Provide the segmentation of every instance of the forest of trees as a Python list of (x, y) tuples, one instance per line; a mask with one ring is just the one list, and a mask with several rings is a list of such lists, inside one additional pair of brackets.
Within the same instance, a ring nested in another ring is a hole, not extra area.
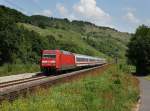
[[(62, 20), (47, 17), (39, 16), (31, 16), (31, 17), (24, 15), (21, 13), (13, 9), (10, 9), (4, 6), (0, 6), (0, 52), (0, 65), (2, 65), (5, 63), (9, 63), (14, 64), (21, 63), (25, 64), (26, 63), (38, 63), (38, 62), (40, 55), (40, 51), (44, 49), (56, 49), (54, 48), (64, 49), (72, 51), (76, 51), (75, 47), (77, 46), (73, 47), (74, 44), (69, 44), (69, 43), (65, 45), (62, 42), (56, 41), (55, 37), (52, 36), (54, 35), (49, 35), (44, 38), (34, 31), (30, 31), (26, 29), (22, 26), (18, 26), (17, 23), (26, 23), (30, 24), (43, 28), (47, 27), (64, 28), (64, 29), (68, 27), (63, 27), (56, 25), (60, 22), (62, 23), (60, 24), (64, 24), (69, 22), (70, 21), (66, 19)], [(65, 25), (61, 25), (64, 26), (66, 26)]]
[(26, 22), (26, 23), (30, 22), (29, 18), (15, 10), (7, 8), (3, 6), (1, 6), (0, 11), (0, 49), (0, 63), (1, 65), (5, 63), (23, 63), (32, 62), (36, 63), (40, 55), (40, 50), (45, 49), (43, 48), (47, 47), (43, 40), (41, 40), (41, 38), (39, 34), (35, 32), (24, 29), (24, 27), (18, 27), (16, 23), (19, 22)]
[(130, 43), (128, 45), (127, 55), (129, 63), (135, 66), (136, 66), (136, 72), (139, 74), (146, 74), (150, 72), (150, 27), (143, 25), (139, 27), (136, 31), (136, 32), (131, 39)]
[[(125, 45), (122, 41), (125, 39), (121, 39), (126, 35), (127, 37), (131, 35), (129, 34), (124, 34), (120, 32), (117, 31), (117, 30), (106, 27), (100, 27), (88, 22), (73, 20), (75, 21), (70, 21), (67, 19), (61, 19), (37, 15), (31, 16), (27, 16), (18, 11), (4, 6), (0, 6), (0, 61), (0, 66), (1, 66), (6, 63), (11, 64), (18, 64), (38, 63), (40, 56), (40, 51), (43, 49), (60, 49), (67, 50), (72, 52), (79, 53), (96, 56), (103, 55), (105, 54), (112, 57), (115, 55), (114, 51), (116, 48), (120, 49), (120, 56), (124, 55), (125, 49)], [(42, 35), (38, 33), (38, 31), (29, 30), (28, 28), (24, 27), (24, 24), (29, 26), (30, 25), (37, 28), (40, 28), (40, 30), (47, 30), (50, 28), (56, 31), (56, 33), (51, 33), (48, 35)], [(78, 38), (72, 40), (70, 39), (74, 37)], [(95, 33), (91, 31), (94, 31), (91, 29), (95, 29)], [(75, 36), (71, 36), (74, 34), (75, 34)], [(114, 38), (117, 37), (118, 35), (118, 38)], [(70, 42), (67, 41), (70, 40)], [(58, 32), (61, 31), (60, 33)], [(58, 39), (55, 38), (60, 38)]]

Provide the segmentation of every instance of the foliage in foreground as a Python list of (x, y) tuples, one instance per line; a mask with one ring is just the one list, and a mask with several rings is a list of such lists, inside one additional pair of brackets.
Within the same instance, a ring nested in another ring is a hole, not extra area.
[(129, 62), (135, 66), (136, 66), (136, 72), (139, 73), (146, 73), (150, 72), (150, 27), (148, 27), (143, 25), (139, 27), (136, 32), (131, 39), (131, 40), (128, 45), (127, 55)]
[(25, 99), (26, 98), (21, 98), (15, 101), (11, 104), (12, 103), (4, 102), (0, 107), (1, 111), (130, 111), (133, 106), (134, 103), (136, 103), (138, 95), (138, 87), (137, 89), (138, 84), (137, 80), (130, 75), (126, 74), (118, 67), (112, 67), (112, 68), (105, 72), (101, 75), (97, 76), (91, 76), (72, 83), (67, 83), (59, 86), (53, 87), (47, 90), (41, 90), (36, 94)]

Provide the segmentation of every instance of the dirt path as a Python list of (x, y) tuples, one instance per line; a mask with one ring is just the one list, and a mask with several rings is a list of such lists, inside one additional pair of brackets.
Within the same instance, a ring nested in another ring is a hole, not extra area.
[(145, 79), (143, 78), (145, 77), (138, 77), (140, 81), (140, 85), (141, 95), (141, 101), (140, 110), (138, 111), (150, 111), (150, 81), (149, 81)]

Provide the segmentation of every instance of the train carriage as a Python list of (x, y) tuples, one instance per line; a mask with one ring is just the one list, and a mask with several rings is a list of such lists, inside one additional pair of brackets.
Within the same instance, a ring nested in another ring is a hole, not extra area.
[(106, 60), (102, 58), (100, 58), (84, 55), (72, 53), (67, 51), (59, 50), (43, 50), (41, 56), (41, 60), (40, 65), (42, 73), (43, 72), (47, 72), (60, 71), (65, 70), (72, 69), (80, 67), (94, 66), (104, 64), (106, 63)]
[(95, 57), (78, 54), (75, 54), (75, 58), (76, 66), (91, 66), (98, 65), (106, 63), (106, 60), (104, 59)]
[(77, 67), (84, 66), (89, 66), (89, 56), (87, 56), (79, 54), (74, 54), (75, 56), (75, 62)]

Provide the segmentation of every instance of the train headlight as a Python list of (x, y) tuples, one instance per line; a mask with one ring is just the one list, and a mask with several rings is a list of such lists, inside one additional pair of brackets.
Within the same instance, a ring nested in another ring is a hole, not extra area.
[(42, 61), (43, 64), (44, 62), (44, 64), (49, 62), (47, 61)]
[(50, 63), (54, 63), (53, 64), (57, 62), (55, 61), (50, 61)]

